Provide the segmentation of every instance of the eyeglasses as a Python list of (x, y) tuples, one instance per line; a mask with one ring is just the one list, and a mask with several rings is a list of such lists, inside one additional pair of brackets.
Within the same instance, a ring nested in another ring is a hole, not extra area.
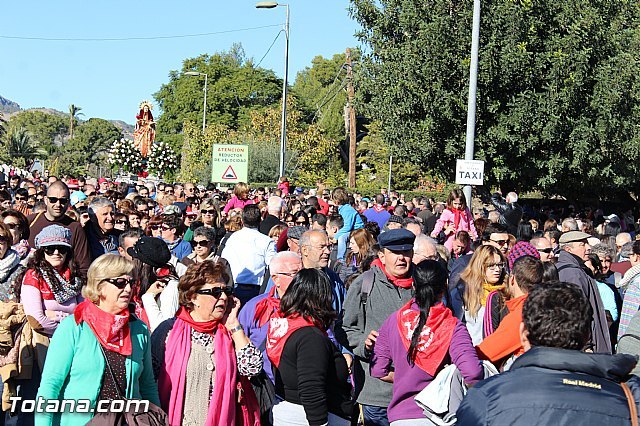
[(200, 211), (203, 216), (204, 214), (215, 215), (217, 213), (215, 209), (210, 209), (208, 210), (204, 209)]
[(128, 221), (126, 220), (118, 220), (114, 222), (117, 224), (127, 224)]
[(164, 231), (167, 231), (174, 228), (171, 227), (167, 227), (169, 226), (162, 225), (161, 229)]
[(505, 265), (505, 264), (501, 262), (502, 263), (490, 263), (485, 267), (488, 269), (497, 269), (501, 270), (504, 269)]
[(287, 273), (281, 272), (279, 273), (275, 273), (275, 275), (284, 275), (289, 277), (293, 277), (297, 274), (295, 273)]
[(16, 223), (5, 223), (7, 222), (3, 223), (11, 230), (19, 229), (20, 225)]
[(509, 240), (498, 240), (490, 239), (490, 241), (491, 241), (501, 246), (502, 246), (508, 243)]
[(68, 203), (69, 199), (64, 197), (61, 198), (49, 196), (47, 198), (51, 204), (55, 204), (59, 201), (61, 205), (65, 205)]
[(50, 256), (55, 254), (57, 250), (59, 255), (64, 255), (68, 254), (69, 250), (69, 247), (60, 245), (50, 245), (52, 246), (47, 246), (43, 248), (45, 253), (46, 254)]
[(216, 298), (220, 298), (223, 292), (226, 296), (231, 296), (233, 293), (233, 289), (230, 287), (215, 287), (213, 288), (196, 290), (195, 293), (203, 295), (207, 295), (212, 296)]
[(161, 226), (159, 225), (151, 225), (150, 228), (152, 230), (157, 230), (161, 228)]
[(210, 243), (208, 240), (201, 240), (199, 241), (192, 241), (192, 244), (194, 248), (199, 246), (202, 247), (208, 247)]
[(124, 289), (127, 285), (133, 286), (134, 282), (134, 280), (130, 278), (124, 278), (120, 277), (122, 278), (115, 278), (105, 279), (104, 281), (114, 285), (115, 286), (120, 289)]
[(296, 224), (301, 225), (306, 225), (306, 221), (302, 220), (300, 221), (296, 221)]
[(539, 248), (537, 249), (538, 251), (543, 253), (547, 253), (547, 254), (552, 252), (553, 250), (553, 249), (549, 247), (550, 248)]
[(15, 200), (18, 201), (22, 201), (27, 200), (27, 197), (19, 196), (15, 196)]

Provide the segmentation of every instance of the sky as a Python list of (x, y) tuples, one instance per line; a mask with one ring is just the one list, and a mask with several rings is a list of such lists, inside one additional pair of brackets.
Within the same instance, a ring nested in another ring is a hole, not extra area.
[[(160, 0), (153, 2), (114, 0), (106, 1), (69, 0), (41, 1), (12, 1), (2, 5), (2, 24), (0, 28), (0, 95), (19, 104), (23, 109), (45, 107), (67, 112), (70, 104), (82, 107), (83, 119), (95, 117), (134, 123), (139, 103), (144, 99), (153, 100), (153, 95), (168, 79), (169, 71), (180, 69), (184, 59), (228, 50), (234, 42), (241, 43), (247, 57), (259, 61), (267, 51), (285, 22), (286, 8), (255, 9), (255, 1), (185, 0), (179, 2)], [(297, 73), (310, 65), (315, 56), (329, 57), (359, 45), (354, 35), (358, 27), (348, 14), (348, 0), (290, 0), (289, 82), (293, 82)], [(282, 33), (262, 62), (261, 67), (274, 70), (280, 78), (284, 72), (284, 37)], [(139, 40), (113, 41), (26, 40), (17, 38), (71, 39), (87, 39), (160, 37), (218, 32), (209, 36)]]

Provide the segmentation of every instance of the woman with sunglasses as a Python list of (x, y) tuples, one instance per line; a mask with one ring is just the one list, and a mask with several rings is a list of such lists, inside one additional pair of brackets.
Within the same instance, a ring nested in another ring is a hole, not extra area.
[(1, 215), (3, 221), (9, 230), (12, 238), (10, 244), (12, 249), (18, 253), (22, 262), (26, 265), (27, 258), (31, 251), (28, 241), (30, 233), (29, 223), (25, 215), (16, 210), (5, 210)]
[(12, 231), (5, 223), (0, 223), (0, 302), (8, 302), (15, 298), (13, 291), (17, 279), (19, 279), (25, 268), (21, 263), (21, 259), (19, 253), (14, 250), (11, 245), (13, 240)]
[[(460, 276), (461, 284), (465, 288), (459, 292), (463, 295), (464, 315), (468, 331), (472, 338), (473, 344), (477, 346), (486, 336), (484, 320), (487, 303), (487, 296), (494, 291), (502, 291), (504, 287), (504, 281), (506, 276), (505, 257), (499, 249), (490, 245), (483, 245), (474, 252), (469, 264)], [(493, 328), (495, 329), (499, 323), (501, 307), (497, 306), (497, 315)], [(494, 310), (491, 303), (492, 312)], [(504, 314), (508, 313), (508, 309)]]
[(157, 215), (150, 218), (147, 224), (145, 234), (150, 237), (161, 238), (162, 226), (162, 215)]
[[(89, 399), (92, 408), (98, 400), (143, 399), (159, 406), (158, 390), (153, 375), (149, 331), (144, 323), (130, 313), (128, 307), (133, 291), (132, 263), (123, 257), (111, 254), (105, 254), (96, 259), (89, 268), (87, 286), (82, 290), (86, 300), (79, 304), (72, 317), (65, 319), (59, 326), (51, 343), (37, 396), (45, 400), (74, 399)], [(60, 415), (49, 413), (37, 414), (38, 422), (42, 424), (57, 424), (84, 425), (92, 418), (94, 413), (73, 413), (65, 412)]]
[[(18, 396), (24, 399), (35, 399), (50, 338), (54, 333), (63, 319), (72, 314), (83, 298), (80, 294), (83, 283), (75, 272), (72, 260), (71, 231), (59, 225), (51, 225), (44, 228), (35, 238), (35, 251), (22, 275), (15, 282), (14, 294), (19, 297), (16, 301), (23, 304), (24, 313), (28, 320), (28, 324), (32, 331), (31, 345), (33, 350), (34, 357), (30, 379), (16, 381), (20, 388)], [(33, 418), (33, 414), (24, 412), (20, 414), (25, 420), (19, 420), (19, 424), (29, 424), (29, 417)]]
[(223, 264), (210, 261), (190, 265), (180, 280), (179, 287), (180, 308), (175, 318), (163, 322), (152, 335), (153, 364), (161, 397), (161, 405), (168, 415), (169, 425), (212, 425), (259, 424), (260, 410), (247, 377), (259, 374), (262, 369), (262, 355), (246, 336), (238, 320), (239, 300), (232, 295), (231, 275)]
[(191, 243), (194, 251), (180, 260), (181, 263), (188, 267), (190, 265), (196, 263), (201, 263), (207, 260), (216, 260), (215, 247), (215, 231), (211, 228), (207, 228), (202, 226), (195, 229)]
[(199, 214), (194, 223), (201, 222), (203, 227), (212, 228), (215, 230), (215, 241), (216, 247), (220, 242), (226, 233), (221, 221), (219, 207), (217, 203), (214, 199), (209, 198), (202, 201), (199, 207)]

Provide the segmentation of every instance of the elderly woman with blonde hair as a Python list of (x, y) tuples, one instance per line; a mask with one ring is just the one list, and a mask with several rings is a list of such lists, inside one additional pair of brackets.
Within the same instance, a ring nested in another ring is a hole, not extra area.
[[(97, 401), (106, 400), (141, 399), (159, 405), (158, 389), (153, 376), (149, 330), (146, 325), (129, 312), (133, 281), (132, 273), (133, 265), (131, 261), (117, 255), (105, 254), (96, 259), (89, 268), (87, 285), (82, 290), (85, 300), (77, 306), (75, 312), (60, 323), (51, 341), (37, 397), (46, 400), (89, 400), (91, 407), (95, 408)], [(43, 413), (36, 415), (47, 424), (84, 425), (93, 417), (93, 409), (88, 413)]]

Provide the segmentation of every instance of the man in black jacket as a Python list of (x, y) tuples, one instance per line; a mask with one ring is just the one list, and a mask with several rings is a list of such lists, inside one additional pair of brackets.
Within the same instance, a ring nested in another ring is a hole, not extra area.
[(523, 210), (521, 206), (517, 204), (518, 196), (515, 192), (509, 192), (505, 200), (500, 193), (495, 193), (491, 198), (492, 203), (500, 214), (499, 223), (507, 226), (509, 234), (516, 235), (519, 224), (523, 214)]
[(520, 327), (521, 339), (525, 353), (516, 360), (509, 371), (484, 381), (471, 389), (457, 411), (458, 426), (498, 425), (630, 425), (629, 403), (622, 385), (628, 386), (633, 395), (631, 403), (637, 405), (640, 400), (640, 378), (629, 375), (637, 362), (637, 356), (620, 354), (612, 355), (587, 353), (582, 351), (589, 340), (591, 329), (591, 307), (583, 292), (576, 285), (560, 282), (549, 282), (534, 288), (529, 294), (523, 309), (523, 322)]

